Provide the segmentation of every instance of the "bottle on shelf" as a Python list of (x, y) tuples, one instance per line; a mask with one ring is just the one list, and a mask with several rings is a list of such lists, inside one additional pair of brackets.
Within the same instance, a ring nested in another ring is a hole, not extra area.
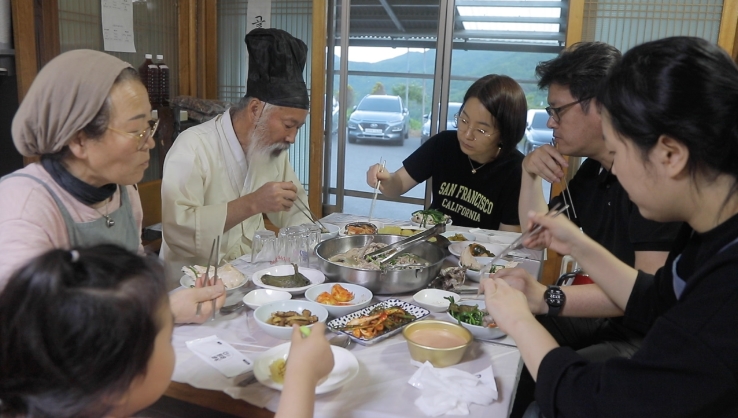
[(163, 105), (168, 106), (170, 97), (170, 88), (169, 67), (165, 64), (163, 59), (163, 55), (157, 55), (158, 66), (159, 70), (159, 102)]
[(152, 62), (152, 63), (148, 65), (147, 74), (145, 85), (147, 89), (149, 96), (150, 102), (152, 105), (156, 105), (160, 104), (160, 71), (158, 65)]
[(139, 66), (138, 70), (139, 76), (142, 82), (147, 89), (148, 92), (147, 80), (148, 70), (149, 65), (153, 64), (152, 59), (152, 54), (145, 54), (145, 61)]

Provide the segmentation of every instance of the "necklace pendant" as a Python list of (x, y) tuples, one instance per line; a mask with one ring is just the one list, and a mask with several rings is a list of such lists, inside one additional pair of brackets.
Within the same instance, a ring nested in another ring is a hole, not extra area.
[(476, 174), (477, 170), (476, 169), (472, 169), (472, 172), (471, 170), (472, 174)]
[(107, 216), (105, 216), (106, 220), (106, 222), (105, 223), (107, 228), (110, 228), (114, 226), (115, 225), (115, 221), (114, 220)]

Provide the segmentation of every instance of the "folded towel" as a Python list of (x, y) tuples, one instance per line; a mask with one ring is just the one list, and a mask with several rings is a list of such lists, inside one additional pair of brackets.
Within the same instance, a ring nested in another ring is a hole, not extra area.
[(422, 390), (422, 395), (414, 402), (425, 415), (436, 417), (444, 414), (451, 415), (469, 415), (469, 403), (488, 405), (498, 398), (498, 393), (491, 366), (478, 373), (473, 374), (449, 367), (437, 369), (428, 362), (422, 363), (411, 361), (411, 363), (419, 368), (407, 382), (417, 388)]

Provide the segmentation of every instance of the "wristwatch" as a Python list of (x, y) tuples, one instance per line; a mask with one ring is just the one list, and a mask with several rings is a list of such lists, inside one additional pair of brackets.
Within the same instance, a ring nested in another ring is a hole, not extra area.
[(552, 285), (547, 288), (544, 294), (544, 298), (549, 308), (546, 316), (552, 317), (558, 315), (565, 304), (566, 300), (566, 296), (559, 286)]

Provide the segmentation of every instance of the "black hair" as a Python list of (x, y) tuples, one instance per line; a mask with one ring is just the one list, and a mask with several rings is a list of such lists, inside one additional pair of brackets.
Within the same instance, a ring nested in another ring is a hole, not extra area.
[(590, 99), (595, 97), (605, 82), (609, 69), (621, 59), (621, 53), (617, 48), (602, 42), (579, 42), (562, 51), (556, 58), (538, 64), (535, 70), (536, 74), (539, 79), (538, 86), (542, 90), (555, 83), (569, 88), (570, 93), (575, 100), (583, 100), (581, 105), (584, 110), (588, 111)]
[(101, 245), (94, 248), (69, 250), (52, 250), (32, 260), (13, 275), (0, 296), (0, 416), (51, 417), (103, 417), (127, 390), (136, 377), (146, 373), (147, 364), (153, 352), (156, 335), (163, 326), (157, 316), (167, 299), (163, 266), (158, 259), (141, 257), (115, 245)]
[[(477, 98), (493, 117), (496, 123), (496, 127), (500, 132), (500, 157), (513, 151), (516, 145), (522, 138), (525, 132), (527, 109), (527, 102), (524, 91), (516, 81), (506, 75), (489, 74), (475, 81), (468, 89), (463, 99), (463, 105), (471, 98)], [(462, 105), (460, 112), (464, 110)]]
[(661, 135), (666, 135), (684, 144), (689, 151), (688, 169), (693, 178), (697, 171), (709, 176), (724, 172), (738, 179), (738, 67), (725, 51), (703, 39), (692, 37), (671, 37), (636, 46), (625, 54), (621, 62), (612, 68), (607, 84), (597, 98), (609, 114), (615, 131), (631, 140), (640, 149), (644, 160)]

